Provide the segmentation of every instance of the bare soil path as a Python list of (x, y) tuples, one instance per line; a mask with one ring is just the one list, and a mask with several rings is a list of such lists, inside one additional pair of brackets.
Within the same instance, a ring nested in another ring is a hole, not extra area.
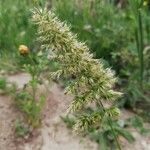
[[(72, 134), (71, 130), (67, 129), (60, 117), (64, 115), (67, 108), (72, 98), (69, 96), (64, 95), (63, 90), (58, 84), (52, 83), (51, 87), (45, 88), (41, 86), (39, 92), (43, 92), (47, 93), (47, 98), (46, 103), (43, 110), (42, 118), (42, 126), (33, 133), (32, 137), (27, 140), (19, 140), (21, 141), (16, 140), (14, 132), (14, 125), (17, 117), (19, 113), (15, 107), (13, 100), (10, 96), (0, 96), (0, 150), (97, 150), (97, 145), (93, 142), (86, 138), (82, 138)], [(150, 136), (145, 137), (140, 135), (137, 131), (131, 129), (131, 133), (132, 132), (136, 139), (135, 143), (129, 144), (126, 140), (122, 140), (123, 150), (150, 150)], [(13, 82), (17, 84), (19, 88), (22, 88), (30, 79), (29, 75), (22, 73), (17, 75), (7, 76), (8, 81)], [(122, 112), (127, 116), (131, 115), (127, 112)]]

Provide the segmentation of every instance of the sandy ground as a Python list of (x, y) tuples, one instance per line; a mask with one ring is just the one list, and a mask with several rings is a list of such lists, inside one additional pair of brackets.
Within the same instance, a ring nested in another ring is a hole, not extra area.
[[(82, 138), (72, 134), (70, 129), (69, 131), (63, 122), (60, 118), (65, 112), (71, 100), (71, 97), (63, 95), (63, 91), (60, 86), (54, 83), (52, 83), (50, 88), (45, 89), (45, 88), (41, 86), (39, 92), (37, 93), (44, 92), (48, 93), (46, 102), (42, 116), (42, 127), (33, 133), (32, 137), (27, 140), (16, 140), (15, 136), (14, 135), (14, 126), (16, 119), (19, 114), (15, 107), (13, 100), (11, 97), (7, 96), (0, 96), (0, 150), (61, 150), (86, 150), (97, 149), (97, 144), (93, 143), (87, 139)], [(15, 75), (7, 77), (8, 81), (13, 82), (17, 84), (19, 88), (23, 88), (24, 84), (28, 82), (30, 78), (27, 74), (18, 74), (20, 75)]]
[[(48, 93), (46, 103), (43, 110), (42, 119), (42, 126), (33, 133), (32, 137), (26, 140), (16, 140), (14, 132), (14, 127), (15, 121), (19, 114), (17, 110), (14, 105), (13, 99), (8, 96), (0, 96), (0, 150), (97, 150), (97, 145), (93, 142), (86, 138), (82, 138), (72, 133), (71, 130), (67, 129), (63, 122), (60, 118), (65, 112), (72, 98), (63, 94), (63, 89), (58, 85), (54, 83), (51, 83), (51, 87), (46, 87), (48, 88), (41, 87), (39, 93), (44, 92)], [(131, 131), (137, 140), (134, 143), (130, 144), (125, 140), (122, 140), (123, 150), (150, 150), (150, 136), (145, 137), (140, 135), (136, 130), (131, 129)], [(13, 75), (7, 77), (10, 82), (15, 82), (19, 88), (23, 88), (24, 84), (28, 82), (30, 78), (27, 74), (16, 74), (18, 75)], [(124, 112), (128, 117), (128, 113)]]

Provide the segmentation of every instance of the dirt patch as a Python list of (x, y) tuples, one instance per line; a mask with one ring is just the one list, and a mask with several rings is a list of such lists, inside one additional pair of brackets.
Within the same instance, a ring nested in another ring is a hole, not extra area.
[[(15, 121), (19, 113), (14, 105), (13, 99), (9, 96), (0, 96), (0, 150), (61, 150), (97, 150), (97, 144), (93, 142), (86, 138), (83, 138), (73, 134), (71, 130), (67, 129), (60, 117), (64, 115), (73, 97), (64, 95), (63, 90), (59, 85), (55, 83), (51, 83), (50, 86), (40, 86), (38, 93), (47, 93), (45, 106), (44, 107), (42, 117), (42, 124), (41, 128), (37, 129), (33, 134), (28, 140), (16, 140), (14, 132), (14, 127)], [(136, 139), (135, 143), (130, 144), (124, 139), (122, 140), (123, 150), (150, 150), (150, 136), (141, 136), (135, 129), (130, 129)], [(7, 76), (8, 81), (13, 82), (17, 84), (20, 89), (30, 80), (30, 76), (26, 74), (22, 73), (23, 74), (19, 74), (11, 76)], [(133, 114), (127, 111), (123, 111), (123, 118), (127, 118)]]
[[(87, 139), (83, 139), (80, 137), (76, 136), (71, 133), (71, 130), (68, 130), (63, 122), (60, 118), (60, 116), (64, 115), (69, 104), (72, 98), (69, 96), (64, 95), (62, 88), (57, 84), (53, 83), (51, 83), (51, 87), (46, 86), (46, 88), (42, 86), (38, 88), (40, 89), (38, 93), (47, 93), (47, 97), (42, 116), (42, 126), (36, 131), (33, 134), (28, 140), (16, 140), (15, 136), (14, 135), (14, 127), (15, 121), (18, 115), (18, 113), (13, 103), (13, 99), (12, 98), (8, 96), (4, 96), (0, 97), (0, 119), (3, 125), (1, 125), (0, 130), (1, 134), (0, 135), (1, 138), (0, 143), (0, 150), (61, 150), (87, 150), (96, 149), (96, 144), (91, 142)], [(30, 80), (30, 76), (26, 74), (18, 74), (11, 76), (7, 76), (7, 78), (9, 82), (13, 82), (17, 84), (19, 88), (21, 88)]]
[(0, 96), (0, 150), (16, 150), (15, 147), (15, 145), (13, 141), (14, 139), (14, 126), (17, 115), (17, 113), (13, 105), (13, 102), (12, 102), (10, 97), (6, 96)]

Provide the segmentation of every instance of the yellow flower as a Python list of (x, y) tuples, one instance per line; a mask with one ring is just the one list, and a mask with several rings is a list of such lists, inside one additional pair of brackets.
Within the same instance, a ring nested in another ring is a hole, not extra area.
[(146, 6), (147, 6), (148, 2), (148, 0), (144, 0), (143, 5)]
[(29, 53), (29, 50), (27, 46), (25, 45), (20, 45), (19, 48), (19, 52), (21, 55), (25, 55)]

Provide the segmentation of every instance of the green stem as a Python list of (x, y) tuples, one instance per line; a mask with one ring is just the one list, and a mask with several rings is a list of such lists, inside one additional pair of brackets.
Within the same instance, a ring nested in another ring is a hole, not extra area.
[[(113, 134), (115, 140), (117, 145), (118, 149), (121, 150), (121, 147), (117, 138), (114, 128), (113, 128), (111, 119), (108, 117), (108, 122)], [(105, 114), (106, 112), (105, 108), (101, 100), (96, 99), (97, 103), (97, 104), (101, 109), (102, 107), (102, 110)], [(88, 79), (88, 84), (91, 85), (91, 84)]]
[[(146, 13), (147, 16), (146, 21), (146, 29), (147, 39), (147, 43), (150, 43), (150, 25), (149, 21), (150, 17), (149, 18), (150, 14), (150, 11), (147, 6)], [(149, 0), (148, 4), (150, 2)]]
[(135, 29), (135, 37), (137, 49), (138, 54), (139, 56), (139, 50), (140, 52), (139, 48), (140, 50), (139, 46), (140, 48), (139, 40), (138, 31), (139, 30)]
[(32, 78), (33, 83), (31, 84), (33, 84), (32, 87), (32, 93), (33, 99), (35, 102), (36, 94), (36, 88), (34, 84), (35, 84), (35, 75), (33, 75)]
[[(108, 117), (108, 122), (111, 129), (116, 142), (118, 149), (121, 150), (121, 147), (116, 134), (114, 128), (113, 128), (111, 119)], [(100, 108), (101, 106), (103, 111), (105, 114), (106, 112), (105, 108), (101, 100), (97, 100), (97, 102)]]
[(142, 89), (143, 87), (143, 80), (144, 66), (143, 52), (144, 48), (144, 44), (143, 31), (142, 26), (143, 26), (141, 14), (141, 10), (139, 10), (138, 13), (138, 20), (139, 34), (139, 38), (140, 44), (139, 53), (140, 67), (140, 83)]
[(36, 84), (35, 86), (36, 80), (35, 82), (36, 78), (36, 67), (33, 56), (30, 55), (29, 57), (31, 61), (33, 68), (34, 69), (30, 72), (32, 77), (32, 81), (31, 79), (32, 83), (31, 85), (32, 87), (32, 93), (33, 101), (35, 101), (36, 97)]

